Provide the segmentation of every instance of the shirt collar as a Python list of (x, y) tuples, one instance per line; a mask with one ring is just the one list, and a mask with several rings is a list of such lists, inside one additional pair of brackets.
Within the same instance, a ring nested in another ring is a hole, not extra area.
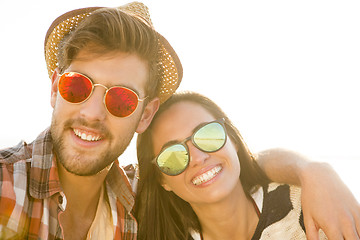
[(29, 191), (31, 196), (38, 199), (42, 199), (47, 198), (56, 193), (61, 191), (61, 189), (56, 162), (52, 151), (53, 145), (50, 131), (51, 130), (47, 129), (37, 137), (33, 143), (32, 156), (30, 175)]
[(131, 213), (133, 207), (135, 202), (135, 194), (132, 190), (129, 180), (123, 168), (120, 167), (117, 160), (116, 160), (112, 167), (109, 171), (106, 178), (106, 182), (122, 205), (124, 206), (128, 213)]

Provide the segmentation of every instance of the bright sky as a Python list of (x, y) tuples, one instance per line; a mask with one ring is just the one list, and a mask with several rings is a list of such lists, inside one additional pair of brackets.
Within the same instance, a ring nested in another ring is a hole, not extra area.
[[(197, 91), (215, 100), (235, 122), (250, 148), (255, 152), (272, 147), (282, 147), (298, 151), (316, 160), (329, 161), (360, 201), (359, 175), (360, 159), (360, 117), (359, 110), (360, 96), (358, 88), (360, 69), (360, 2), (343, 0), (327, 1), (310, 0), (296, 1), (283, 0), (235, 1), (225, 0), (216, 2), (203, 0), (191, 1), (148, 0), (143, 2), (149, 7), (155, 28), (169, 40), (183, 62), (184, 76), (180, 89)], [(100, 1), (90, 0), (84, 1), (64, 0), (60, 2), (33, 1), (0, 1), (2, 12), (0, 16), (1, 35), (0, 42), (1, 62), (0, 66), (1, 74), (0, 103), (1, 112), (0, 129), (0, 148), (14, 145), (22, 139), (31, 141), (50, 124), (52, 109), (50, 105), (50, 81), (47, 74), (43, 53), (43, 43), (46, 32), (52, 21), (62, 13), (76, 8), (92, 6), (118, 6), (127, 2), (106, 0)], [(135, 146), (131, 145), (121, 161), (132, 161), (136, 158), (134, 152)]]

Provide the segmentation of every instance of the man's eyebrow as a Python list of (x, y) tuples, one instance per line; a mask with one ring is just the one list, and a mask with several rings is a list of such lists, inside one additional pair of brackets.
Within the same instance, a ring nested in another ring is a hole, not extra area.
[(107, 87), (116, 87), (114, 86), (120, 87), (124, 87), (129, 89), (136, 93), (139, 97), (140, 98), (141, 98), (140, 95), (139, 91), (136, 89), (128, 85), (123, 83), (124, 84), (117, 84), (110, 86)]
[(117, 86), (124, 87), (129, 89), (136, 93), (137, 94), (139, 98), (141, 98), (140, 94), (138, 90), (132, 87), (125, 84), (121, 84), (119, 85), (114, 85)]

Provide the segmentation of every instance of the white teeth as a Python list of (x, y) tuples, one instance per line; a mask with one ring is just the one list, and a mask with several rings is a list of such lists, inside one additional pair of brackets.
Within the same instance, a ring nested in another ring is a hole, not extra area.
[(83, 132), (79, 132), (81, 131), (77, 129), (73, 129), (74, 132), (76, 136), (80, 137), (82, 140), (91, 141), (97, 141), (101, 139), (101, 137), (99, 136), (94, 136), (90, 134), (87, 134)]
[(195, 177), (192, 181), (193, 184), (195, 185), (199, 185), (205, 182), (210, 180), (216, 176), (222, 169), (222, 167), (221, 166), (217, 166), (199, 176)]

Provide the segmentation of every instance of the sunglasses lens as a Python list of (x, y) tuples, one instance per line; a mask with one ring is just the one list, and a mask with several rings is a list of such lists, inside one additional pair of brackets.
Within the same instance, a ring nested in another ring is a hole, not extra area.
[(213, 122), (206, 125), (201, 128), (195, 133), (193, 137), (193, 141), (196, 146), (202, 150), (206, 152), (213, 152), (218, 150), (224, 146), (226, 140), (226, 136), (224, 126), (217, 122)]
[(187, 149), (183, 145), (179, 144), (175, 144), (163, 150), (157, 158), (157, 164), (162, 172), (168, 175), (173, 175), (171, 176), (177, 175), (183, 172), (186, 168), (189, 162), (189, 158)]
[(138, 104), (138, 98), (136, 94), (131, 90), (126, 88), (118, 87), (112, 87), (107, 93), (105, 99), (105, 103), (108, 110), (111, 114), (117, 117), (126, 117), (133, 113), (135, 111)]
[(92, 84), (90, 80), (81, 74), (75, 73), (69, 72), (71, 73), (65, 73), (60, 77), (58, 88), (59, 88), (59, 92), (64, 99), (69, 102), (74, 103), (78, 103), (82, 102), (87, 99), (90, 95), (92, 90)]

